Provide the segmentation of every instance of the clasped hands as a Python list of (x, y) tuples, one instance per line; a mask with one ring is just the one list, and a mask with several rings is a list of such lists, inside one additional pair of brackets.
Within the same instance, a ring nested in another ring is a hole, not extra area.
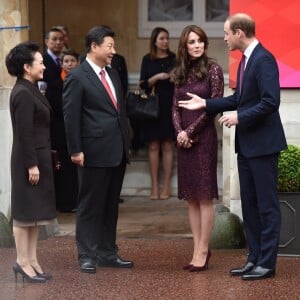
[[(188, 100), (182, 100), (178, 101), (178, 106), (189, 110), (194, 110), (201, 109), (206, 107), (206, 100), (200, 97), (195, 94), (189, 93), (186, 94), (191, 98)], [(218, 121), (220, 125), (224, 125), (229, 128), (234, 125), (238, 125), (238, 118), (237, 113), (233, 113), (231, 114), (227, 114), (220, 117)]]
[(177, 136), (177, 142), (178, 146), (182, 147), (183, 148), (190, 148), (192, 145), (193, 141), (188, 137), (186, 132), (185, 131), (181, 131)]

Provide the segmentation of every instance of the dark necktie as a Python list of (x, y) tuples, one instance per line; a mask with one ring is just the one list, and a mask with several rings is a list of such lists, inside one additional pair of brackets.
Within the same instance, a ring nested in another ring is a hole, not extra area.
[(243, 55), (240, 63), (240, 67), (239, 80), (239, 89), (241, 95), (242, 86), (242, 83), (244, 75), (245, 63), (246, 57), (247, 56)]
[(61, 70), (61, 59), (57, 57), (56, 60), (55, 58), (56, 63)]
[(105, 77), (105, 71), (102, 69), (100, 72), (101, 81), (103, 85), (108, 93), (113, 104), (116, 109), (117, 109), (117, 101), (114, 96), (108, 83)]

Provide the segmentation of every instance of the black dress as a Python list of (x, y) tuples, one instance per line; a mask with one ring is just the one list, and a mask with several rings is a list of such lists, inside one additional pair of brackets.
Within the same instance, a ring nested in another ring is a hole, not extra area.
[[(168, 80), (158, 80), (155, 84), (155, 92), (159, 97), (159, 101), (160, 115), (158, 120), (151, 120), (143, 121), (141, 125), (141, 140), (144, 142), (150, 142), (156, 140), (162, 141), (170, 139), (174, 139), (174, 129), (172, 121), (172, 106), (174, 89), (174, 85)], [(164, 58), (160, 58), (151, 60), (149, 55), (146, 55), (143, 57), (140, 75), (140, 80), (143, 81), (140, 86), (148, 93), (152, 92), (150, 87), (149, 89), (148, 83), (148, 79), (154, 75), (163, 72), (170, 72), (173, 68), (175, 64), (175, 54), (172, 53), (168, 56)]]

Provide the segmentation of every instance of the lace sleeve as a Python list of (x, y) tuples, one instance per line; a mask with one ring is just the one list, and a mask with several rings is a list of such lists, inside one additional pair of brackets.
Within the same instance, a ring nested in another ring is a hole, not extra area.
[[(219, 65), (215, 64), (213, 64), (210, 69), (208, 74), (209, 78), (210, 90), (211, 88), (210, 94), (210, 98), (219, 98), (223, 97), (224, 89), (224, 78), (222, 69)], [(202, 115), (185, 130), (188, 136), (192, 139), (205, 127), (210, 123), (215, 121), (214, 120), (215, 116), (213, 115), (209, 115), (204, 111)]]
[[(219, 65), (215, 64), (213, 64), (210, 69), (208, 74), (211, 91), (210, 94), (210, 98), (219, 98), (223, 97), (224, 89), (224, 78), (222, 69)], [(185, 130), (188, 136), (192, 139), (205, 127), (211, 122), (214, 122), (214, 115), (209, 115), (204, 111), (202, 115)]]
[(224, 77), (222, 68), (219, 65), (215, 64), (213, 64), (209, 72), (210, 76), (211, 92), (211, 98), (222, 98), (224, 93)]
[(178, 98), (177, 100), (178, 95), (178, 91), (175, 87), (173, 99), (172, 111), (172, 115), (173, 123), (176, 134), (177, 137), (178, 133), (182, 131), (181, 124), (181, 118), (180, 109), (177, 104)]

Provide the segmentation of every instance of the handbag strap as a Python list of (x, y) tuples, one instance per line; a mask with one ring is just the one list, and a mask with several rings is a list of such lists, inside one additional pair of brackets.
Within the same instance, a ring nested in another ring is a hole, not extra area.
[(151, 91), (150, 95), (154, 96), (155, 94), (155, 85), (153, 85), (151, 89)]

